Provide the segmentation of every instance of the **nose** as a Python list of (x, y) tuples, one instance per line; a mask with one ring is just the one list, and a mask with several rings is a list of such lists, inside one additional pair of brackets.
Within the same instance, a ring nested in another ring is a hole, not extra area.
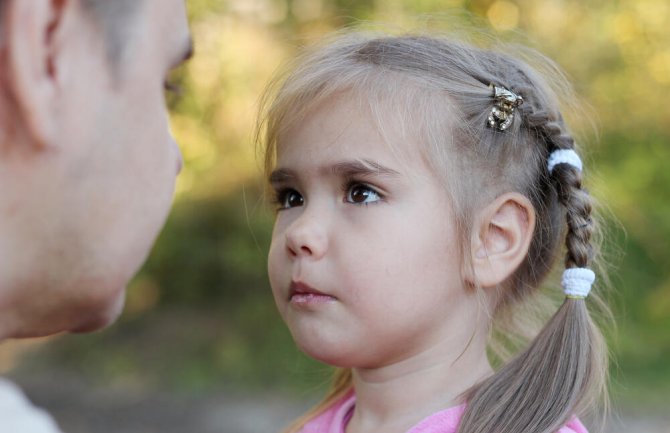
[(322, 217), (306, 210), (289, 226), (285, 234), (286, 238), (286, 245), (289, 255), (295, 258), (300, 257), (309, 258), (315, 260), (321, 259), (325, 254), (328, 248), (328, 236), (325, 218)]

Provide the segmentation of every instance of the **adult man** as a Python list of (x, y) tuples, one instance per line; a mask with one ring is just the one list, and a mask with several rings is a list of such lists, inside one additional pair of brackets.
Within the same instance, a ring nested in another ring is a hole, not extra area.
[[(167, 73), (190, 56), (191, 44), (183, 0), (0, 0), (0, 339), (48, 335), (62, 331), (83, 332), (98, 329), (113, 322), (122, 309), (126, 284), (143, 262), (165, 218), (171, 202), (175, 178), (182, 164), (179, 151), (169, 132), (163, 92)], [(38, 419), (12, 385), (0, 381), (0, 432), (49, 432), (58, 430), (48, 419)], [(11, 417), (2, 413), (4, 409), (11, 407)]]

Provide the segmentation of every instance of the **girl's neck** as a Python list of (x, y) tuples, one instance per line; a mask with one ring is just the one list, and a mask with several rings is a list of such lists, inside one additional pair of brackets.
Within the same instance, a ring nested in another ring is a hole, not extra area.
[(487, 359), (485, 338), (473, 339), (464, 351), (455, 352), (452, 345), (442, 345), (392, 365), (374, 369), (353, 369), (354, 387), (356, 391), (356, 408), (353, 416), (346, 429), (346, 433), (365, 433), (383, 431), (387, 433), (403, 433), (426, 417), (436, 412), (463, 403), (461, 394), (493, 372)]

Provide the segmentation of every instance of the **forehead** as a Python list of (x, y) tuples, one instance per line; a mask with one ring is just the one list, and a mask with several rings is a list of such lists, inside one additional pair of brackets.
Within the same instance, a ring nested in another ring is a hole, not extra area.
[(359, 98), (354, 98), (347, 93), (329, 97), (311, 106), (300, 120), (292, 123), (278, 138), (278, 156), (280, 160), (301, 155), (308, 159), (321, 159), (343, 153), (373, 152), (379, 148), (382, 140), (381, 134), (374, 124), (368, 110), (364, 110)]
[(315, 167), (326, 164), (352, 159), (368, 160), (386, 166), (401, 167), (405, 169), (425, 169), (419, 143), (405, 129), (389, 111), (371, 104), (366, 97), (347, 91), (330, 96), (311, 107), (303, 118), (293, 123), (277, 138), (277, 166), (298, 165), (302, 168)]

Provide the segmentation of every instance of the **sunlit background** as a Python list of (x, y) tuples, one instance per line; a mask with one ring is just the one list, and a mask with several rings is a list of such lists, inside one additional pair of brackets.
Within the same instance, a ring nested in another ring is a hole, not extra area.
[(670, 3), (666, 0), (609, 1), (583, 0), (506, 1), (474, 0), (188, 0), (196, 56), (173, 77), (184, 88), (182, 97), (169, 96), (173, 131), (183, 150), (186, 166), (179, 180), (174, 210), (146, 266), (130, 287), (126, 311), (117, 325), (96, 334), (6, 344), (0, 348), (0, 366), (26, 388), (32, 399), (54, 411), (66, 432), (224, 432), (277, 431), (325, 388), (329, 371), (298, 353), (275, 312), (266, 279), (265, 253), (269, 244), (272, 216), (262, 197), (262, 183), (253, 137), (258, 98), (270, 75), (298, 49), (331, 31), (363, 21), (382, 22), (394, 31), (433, 28), (447, 30), (475, 23), (483, 29), (498, 32), (500, 37), (528, 43), (557, 61), (565, 69), (594, 116), (598, 132), (585, 135), (591, 188), (611, 213), (608, 246), (612, 268), (615, 313), (619, 333), (610, 335), (614, 359), (611, 390), (622, 420), (614, 420), (606, 431), (619, 432), (624, 424), (639, 432), (669, 432), (670, 374), (670, 70)]

